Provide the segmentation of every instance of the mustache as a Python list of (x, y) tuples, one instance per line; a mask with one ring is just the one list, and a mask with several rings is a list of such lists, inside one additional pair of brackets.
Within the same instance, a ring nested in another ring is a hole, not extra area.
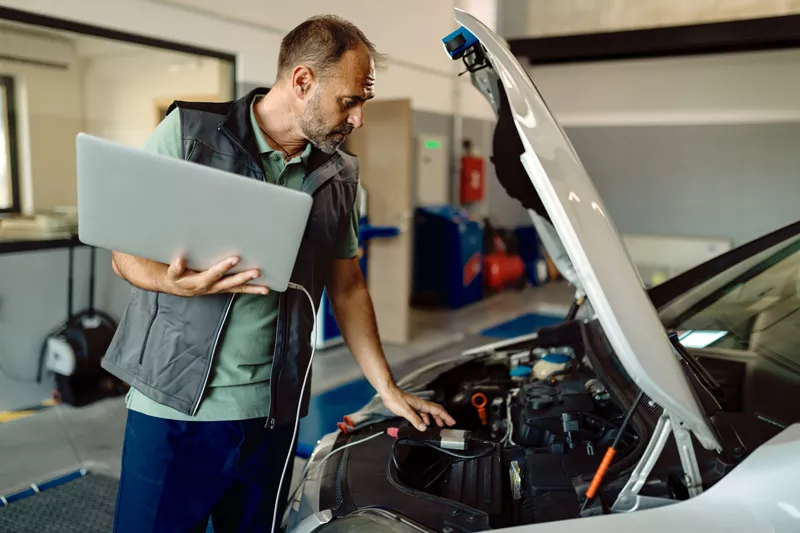
[(353, 131), (354, 127), (352, 124), (345, 124), (343, 125), (338, 127), (331, 132), (331, 135), (335, 134), (339, 134), (348, 135)]

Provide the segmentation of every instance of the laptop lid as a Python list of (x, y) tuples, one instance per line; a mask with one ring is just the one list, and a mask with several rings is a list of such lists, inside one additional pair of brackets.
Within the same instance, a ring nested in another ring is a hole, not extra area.
[(77, 136), (78, 212), (79, 239), (86, 244), (167, 263), (182, 255), (189, 269), (204, 270), (231, 256), (238, 256), (241, 260), (231, 273), (257, 268), (262, 276), (253, 281), (278, 292), (286, 291), (307, 223), (313, 201), (309, 194), (256, 180), (203, 165), (145, 151), (82, 133)]

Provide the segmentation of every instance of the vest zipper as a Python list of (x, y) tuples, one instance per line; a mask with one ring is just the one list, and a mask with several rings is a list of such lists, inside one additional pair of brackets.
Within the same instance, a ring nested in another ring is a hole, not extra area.
[(199, 395), (190, 415), (191, 416), (195, 416), (198, 410), (205, 392), (209, 379), (214, 360), (215, 355), (223, 329), (233, 303), (236, 294), (232, 294), (229, 299), (215, 335), (214, 343), (212, 345), (210, 353), (210, 359), (206, 371), (202, 387)]
[(148, 341), (152, 330), (153, 323), (154, 323), (159, 312), (159, 294), (157, 291), (155, 294), (155, 310), (149, 320), (147, 329), (139, 356), (138, 360), (138, 364), (142, 365), (147, 346)]
[[(288, 344), (284, 342), (283, 349), (279, 352), (276, 348), (273, 359), (273, 370), (278, 367), (277, 380), (271, 375), (270, 397), (271, 397), (269, 409), (268, 420), (266, 426), (270, 429), (274, 429), (276, 425), (275, 408), (274, 410), (277, 389), (279, 384), (283, 365), (278, 365), (278, 356), (284, 357)], [(285, 308), (289, 305), (285, 303), (286, 293), (282, 293), (279, 298), (279, 322), (282, 323), (283, 337), (285, 340), (288, 327), (288, 321), (285, 315), (289, 311)], [(314, 196), (333, 181), (332, 177), (318, 187), (311, 195)], [(331, 159), (312, 173), (309, 178), (330, 164), (332, 164)], [(298, 397), (298, 402), (302, 402), (302, 397)], [(312, 309), (312, 312), (316, 313), (316, 309)]]
[[(276, 366), (278, 370), (277, 380), (271, 377), (270, 394), (270, 402), (268, 418), (268, 423), (267, 425), (269, 429), (274, 429), (276, 425), (276, 420), (274, 416), (274, 408), (276, 397), (275, 393), (278, 387), (282, 371), (282, 357), (281, 364), (277, 364), (279, 357), (284, 355), (285, 349), (280, 350), (276, 349), (273, 358), (273, 370)], [(286, 292), (279, 295), (279, 322), (282, 326), (281, 339), (285, 339), (288, 327), (288, 321), (285, 315), (287, 314), (286, 308), (288, 304), (285, 302), (286, 296)], [(278, 348), (277, 337), (276, 338), (276, 348)], [(283, 346), (285, 347), (287, 343), (284, 341)]]

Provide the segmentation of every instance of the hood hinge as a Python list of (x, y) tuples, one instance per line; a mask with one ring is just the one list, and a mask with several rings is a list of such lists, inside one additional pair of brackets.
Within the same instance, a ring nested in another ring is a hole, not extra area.
[(684, 474), (683, 481), (688, 490), (690, 497), (698, 496), (703, 490), (700, 472), (691, 437), (691, 433), (685, 428), (685, 424), (670, 415), (665, 411), (660, 417), (655, 430), (642, 457), (612, 507), (612, 512), (618, 513), (635, 511), (668, 505), (676, 502), (671, 499), (642, 496), (638, 494), (646, 481), (662, 452), (671, 432), (674, 434)]

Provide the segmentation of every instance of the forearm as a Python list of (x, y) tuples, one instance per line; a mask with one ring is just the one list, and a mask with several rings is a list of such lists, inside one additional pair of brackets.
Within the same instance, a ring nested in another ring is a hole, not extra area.
[(126, 254), (119, 252), (112, 252), (112, 266), (116, 274), (133, 285), (141, 289), (156, 292), (164, 292), (162, 282), (166, 276), (168, 265)]
[(382, 394), (396, 385), (381, 345), (372, 301), (362, 277), (360, 282), (356, 282), (349, 290), (343, 291), (331, 298), (333, 311), (343, 336), (355, 359), (365, 376), (378, 393)]

